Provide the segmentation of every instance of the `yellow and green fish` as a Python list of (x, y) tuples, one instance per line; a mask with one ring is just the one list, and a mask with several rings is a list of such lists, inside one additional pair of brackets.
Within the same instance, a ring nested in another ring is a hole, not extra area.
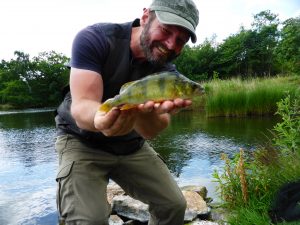
[(117, 95), (113, 98), (108, 99), (100, 106), (99, 111), (107, 112), (114, 107), (118, 107), (122, 110), (133, 108), (140, 104), (144, 103), (148, 101), (161, 102), (168, 100), (173, 100), (177, 98), (187, 99), (191, 98), (196, 95), (204, 94), (204, 88), (199, 84), (180, 74), (173, 72), (162, 72), (149, 75), (139, 80), (134, 81), (126, 83), (121, 87), (119, 95)]

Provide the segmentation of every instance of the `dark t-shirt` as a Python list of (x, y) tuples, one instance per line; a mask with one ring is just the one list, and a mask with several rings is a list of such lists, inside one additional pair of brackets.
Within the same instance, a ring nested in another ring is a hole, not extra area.
[[(102, 75), (104, 88), (102, 101), (113, 97), (118, 94), (122, 85), (127, 82), (139, 79), (154, 72), (167, 71), (176, 71), (175, 66), (171, 64), (167, 64), (162, 67), (154, 67), (151, 63), (147, 62), (140, 63), (132, 58), (130, 47), (131, 29), (135, 26), (139, 26), (139, 20), (137, 19), (131, 23), (118, 24), (106, 23), (98, 23), (81, 30), (76, 36), (73, 43), (70, 66), (76, 68), (94, 71)], [(55, 119), (57, 128), (58, 135), (67, 134), (71, 134), (75, 135), (85, 144), (96, 148), (100, 150), (120, 155), (129, 154), (139, 149), (145, 141), (137, 132), (133, 131), (126, 135), (114, 137), (107, 137), (101, 133), (88, 131), (78, 128), (70, 112), (70, 107), (72, 100), (70, 92), (68, 92), (63, 101), (57, 110), (57, 115)]]

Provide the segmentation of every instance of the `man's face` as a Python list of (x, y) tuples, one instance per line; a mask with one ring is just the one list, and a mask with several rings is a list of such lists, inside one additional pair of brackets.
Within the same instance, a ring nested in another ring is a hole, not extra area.
[(154, 15), (150, 15), (149, 21), (145, 24), (144, 28), (140, 37), (141, 46), (143, 50), (145, 56), (147, 60), (155, 65), (162, 65), (175, 59), (180, 53), (182, 49), (186, 43), (189, 39), (190, 35), (189, 35), (188, 31), (181, 27), (173, 25), (169, 25), (161, 24), (156, 17), (150, 18)]

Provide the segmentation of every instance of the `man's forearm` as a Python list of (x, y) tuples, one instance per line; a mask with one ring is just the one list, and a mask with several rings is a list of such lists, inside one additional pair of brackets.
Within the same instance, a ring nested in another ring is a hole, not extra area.
[(94, 125), (94, 118), (97, 111), (99, 107), (99, 103), (91, 100), (82, 100), (81, 102), (77, 104), (73, 102), (71, 106), (71, 113), (76, 123), (79, 128), (91, 131), (97, 131)]

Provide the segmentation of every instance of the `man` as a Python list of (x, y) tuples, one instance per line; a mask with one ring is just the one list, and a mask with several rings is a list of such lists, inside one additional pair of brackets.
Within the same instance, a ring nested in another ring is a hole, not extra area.
[(149, 224), (172, 225), (183, 224), (184, 215), (186, 204), (184, 197), (165, 164), (145, 140), (155, 137), (158, 133), (168, 126), (171, 114), (191, 104), (190, 100), (178, 99), (163, 102), (159, 104), (151, 101), (140, 104), (137, 108), (122, 111), (115, 107), (107, 113), (103, 113), (98, 110), (101, 103), (117, 94), (124, 83), (139, 79), (154, 72), (165, 71), (177, 71), (170, 62), (179, 55), (182, 49), (189, 39), (196, 43), (195, 29), (198, 23), (198, 11), (192, 0), (154, 0), (148, 9), (144, 9), (142, 17), (130, 23), (118, 24), (102, 23), (87, 27), (78, 33), (73, 43), (71, 60), (70, 89), (61, 105), (57, 109), (56, 123), (58, 132), (56, 147), (59, 157), (57, 202), (60, 219), (63, 223), (93, 225), (108, 224), (108, 220), (111, 210), (106, 198), (106, 189), (110, 178), (121, 186), (129, 195), (148, 204), (151, 216)]

